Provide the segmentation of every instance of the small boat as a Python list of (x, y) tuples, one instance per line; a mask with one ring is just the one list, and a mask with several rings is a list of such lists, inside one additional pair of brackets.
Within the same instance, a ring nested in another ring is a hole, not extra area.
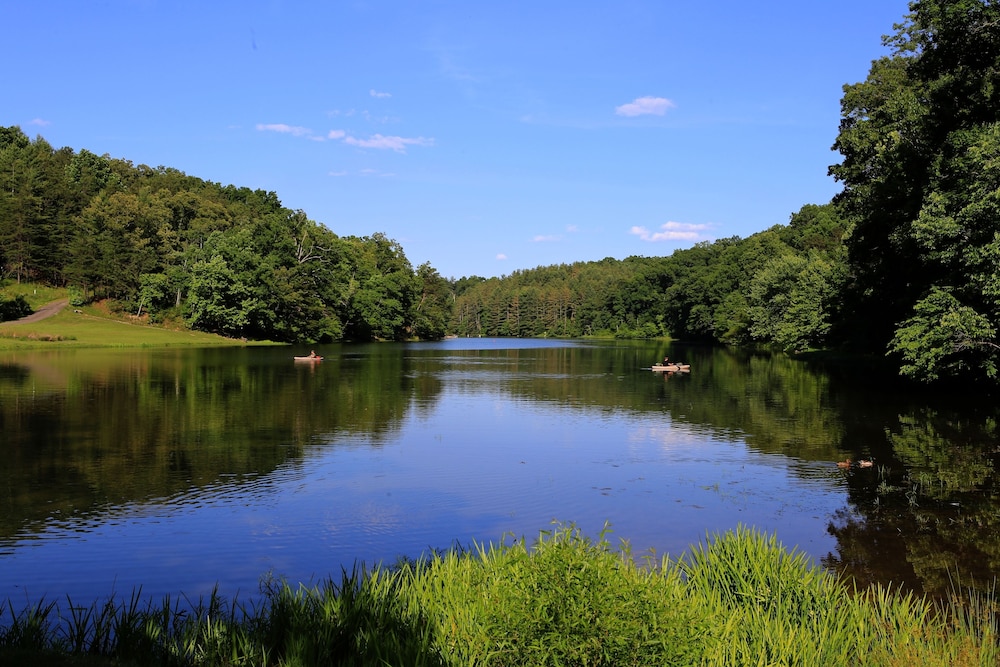
[(690, 364), (658, 364), (660, 363), (652, 365), (651, 370), (655, 372), (690, 372)]
[(294, 361), (311, 362), (316, 362), (324, 360), (322, 356), (317, 355), (315, 356), (297, 356), (293, 357)]

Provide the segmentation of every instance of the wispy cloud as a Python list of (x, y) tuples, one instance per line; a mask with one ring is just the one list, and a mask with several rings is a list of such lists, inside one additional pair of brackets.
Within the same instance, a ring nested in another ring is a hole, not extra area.
[(562, 237), (557, 235), (535, 235), (532, 240), (534, 242), (552, 242), (561, 240)]
[(374, 134), (367, 138), (358, 138), (341, 129), (330, 130), (324, 135), (315, 134), (308, 128), (279, 123), (271, 124), (258, 123), (255, 128), (259, 131), (273, 132), (306, 138), (310, 140), (320, 142), (328, 140), (339, 141), (356, 147), (383, 150), (392, 150), (399, 153), (405, 153), (408, 146), (434, 146), (434, 138), (416, 137), (406, 137), (391, 135)]
[(30, 121), (29, 124), (32, 125), (45, 127), (51, 124), (50, 121), (45, 120), (40, 118), (35, 118)]
[(343, 137), (343, 142), (347, 144), (363, 148), (379, 149), (380, 150), (388, 149), (401, 153), (405, 153), (407, 146), (432, 146), (435, 140), (422, 137), (410, 138), (398, 136), (385, 136), (380, 134), (376, 134), (366, 139), (361, 139), (351, 136), (347, 136)]
[(370, 92), (370, 96), (376, 98), (390, 98), (392, 93), (385, 92), (381, 92), (371, 89)]
[(621, 105), (615, 108), (616, 115), (628, 117), (632, 117), (644, 115), (652, 115), (663, 116), (668, 110), (676, 107), (675, 103), (666, 98), (659, 97), (645, 96), (636, 99), (629, 103)]
[(503, 261), (507, 260), (508, 259), (506, 254), (502, 253), (498, 253), (496, 256), (496, 260)]
[(578, 232), (578, 226), (574, 224), (568, 224), (566, 227), (566, 231), (569, 233), (574, 233)]
[(630, 228), (629, 233), (638, 236), (641, 240), (649, 242), (680, 241), (692, 241), (701, 239), (704, 231), (708, 230), (708, 225), (683, 223), (670, 221), (661, 226), (659, 231), (653, 232), (642, 226), (634, 226)]
[(291, 126), (283, 123), (267, 124), (258, 123), (255, 128), (259, 131), (264, 131), (275, 132), (285, 134), (290, 134), (294, 136), (309, 136), (313, 133), (307, 128), (299, 126)]

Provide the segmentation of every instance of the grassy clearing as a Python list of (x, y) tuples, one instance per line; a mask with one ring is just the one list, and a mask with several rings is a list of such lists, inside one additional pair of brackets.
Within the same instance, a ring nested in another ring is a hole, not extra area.
[[(244, 345), (248, 342), (202, 332), (151, 325), (140, 319), (110, 313), (98, 305), (68, 306), (56, 315), (36, 322), (24, 323), (0, 322), (0, 350), (17, 350), (38, 348), (57, 349), (72, 347), (139, 347)], [(36, 310), (44, 304), (67, 297), (67, 291), (41, 287), (8, 285), (3, 291), (4, 299), (22, 294)], [(250, 344), (266, 344), (258, 341)]]
[(69, 291), (64, 288), (57, 288), (31, 283), (9, 283), (0, 288), (0, 298), (9, 299), (19, 296), (23, 297), (34, 310), (47, 303), (69, 297)]
[(294, 587), (271, 579), (262, 584), (262, 602), (251, 606), (225, 602), (217, 595), (193, 605), (170, 601), (140, 604), (139, 596), (85, 608), (42, 604), (17, 612), (10, 603), (0, 616), (0, 664), (22, 659), (37, 665), (613, 665), (835, 665), (936, 666), (996, 665), (1000, 657), (995, 599), (940, 605), (881, 589), (858, 593), (764, 535), (741, 528), (694, 547), (683, 559), (636, 563), (626, 549), (613, 550), (604, 536), (593, 542), (571, 526), (559, 526), (529, 545), (523, 540), (437, 555), (429, 559), (369, 572), (360, 567), (316, 588)]
[(92, 307), (77, 308), (68, 307), (55, 316), (34, 323), (0, 323), (0, 350), (12, 350), (36, 348), (95, 347), (141, 347), (235, 345), (246, 344), (240, 341), (202, 332), (169, 329), (111, 318)]

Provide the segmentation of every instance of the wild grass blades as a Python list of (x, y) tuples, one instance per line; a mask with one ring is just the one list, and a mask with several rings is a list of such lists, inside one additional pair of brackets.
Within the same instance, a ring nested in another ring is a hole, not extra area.
[(15, 611), (12, 601), (8, 600), (4, 609), (10, 613), (11, 617), (10, 625), (5, 628), (0, 628), (0, 646), (13, 648), (19, 650), (42, 650), (50, 643), (52, 635), (52, 623), (50, 617), (57, 606), (54, 602), (47, 603), (43, 600), (28, 606), (19, 612)]
[(625, 544), (613, 549), (604, 531), (593, 541), (572, 525), (558, 524), (533, 542), (505, 537), (498, 543), (445, 552), (383, 568), (342, 570), (340, 578), (309, 587), (268, 577), (262, 581), (260, 599), (251, 606), (225, 600), (216, 589), (208, 599), (141, 603), (138, 590), (121, 603), (110, 600), (85, 609), (68, 602), (69, 616), (60, 620), (54, 603), (37, 603), (18, 613), (10, 602), (0, 609), (0, 621), (12, 617), (0, 632), (0, 659), (53, 654), (107, 659), (93, 664), (192, 665), (411, 665), (435, 667), (450, 665), (887, 665), (997, 665), (998, 612), (996, 595), (958, 595), (944, 607), (885, 588), (857, 591), (771, 538), (744, 526), (695, 546), (680, 559), (637, 564)]
[(524, 540), (479, 547), (472, 553), (439, 557), (414, 572), (415, 593), (425, 614), (438, 625), (439, 636), (454, 664), (519, 665), (564, 664), (622, 665), (662, 663), (683, 664), (686, 654), (693, 653), (698, 643), (691, 640), (708, 630), (695, 605), (683, 605), (683, 588), (678, 576), (640, 568), (625, 554), (614, 552), (603, 535), (596, 543), (591, 541), (570, 525), (543, 532), (531, 548)]

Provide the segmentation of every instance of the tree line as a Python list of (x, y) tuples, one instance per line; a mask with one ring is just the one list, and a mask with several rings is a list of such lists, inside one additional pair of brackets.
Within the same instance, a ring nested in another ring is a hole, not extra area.
[(457, 285), (452, 327), (457, 334), (471, 336), (571, 336), (600, 335), (627, 338), (648, 338), (661, 336), (735, 344), (773, 343), (790, 352), (824, 346), (839, 312), (840, 294), (846, 277), (845, 248), (842, 238), (847, 224), (834, 204), (805, 206), (784, 225), (778, 225), (742, 240), (737, 237), (701, 243), (666, 257), (633, 257), (535, 268), (492, 279), (467, 279)]
[(804, 205), (789, 221), (743, 239), (736, 237), (698, 244), (665, 257), (634, 257), (535, 268), (496, 278), (445, 279), (428, 263), (413, 269), (399, 244), (385, 236), (341, 237), (299, 212), (284, 208), (274, 193), (211, 183), (165, 167), (154, 168), (29, 140), (18, 127), (0, 128), (0, 268), (12, 280), (37, 280), (78, 288), (82, 298), (108, 298), (137, 314), (183, 320), (189, 327), (237, 336), (303, 341), (438, 338), (449, 332), (470, 336), (667, 336), (731, 344), (766, 343), (787, 351), (837, 347), (889, 356), (904, 375), (928, 381), (950, 378), (996, 381), (1000, 349), (1000, 79), (1000, 5), (989, 0), (918, 0), (884, 43), (892, 53), (873, 62), (866, 81), (844, 86), (840, 127), (834, 147), (843, 159), (829, 170), (844, 188), (830, 203)]
[(341, 237), (307, 217), (304, 212), (283, 207), (275, 192), (215, 184), (168, 167), (151, 168), (81, 150), (55, 149), (41, 137), (30, 140), (18, 127), (0, 128), (0, 261), (5, 279), (39, 281), (76, 290), (75, 300), (110, 299), (120, 310), (161, 320), (173, 318), (195, 329), (239, 337), (285, 341), (311, 341), (436, 338), (444, 336), (449, 306), (447, 282), (428, 264), (413, 268), (399, 244), (381, 234)]
[(844, 188), (829, 204), (804, 206), (789, 222), (744, 239), (730, 238), (676, 252), (667, 258), (625, 260), (623, 268), (612, 261), (545, 268), (475, 285), (457, 301), (457, 323), (462, 332), (578, 334), (601, 330), (618, 335), (668, 335), (730, 343), (765, 342), (789, 350), (838, 347), (889, 356), (903, 375), (929, 382), (941, 379), (985, 381), (995, 385), (1000, 353), (1000, 85), (1000, 4), (991, 0), (919, 0), (910, 3), (910, 12), (882, 42), (891, 52), (873, 62), (866, 80), (844, 87), (839, 132), (833, 147), (843, 158), (829, 172)]

